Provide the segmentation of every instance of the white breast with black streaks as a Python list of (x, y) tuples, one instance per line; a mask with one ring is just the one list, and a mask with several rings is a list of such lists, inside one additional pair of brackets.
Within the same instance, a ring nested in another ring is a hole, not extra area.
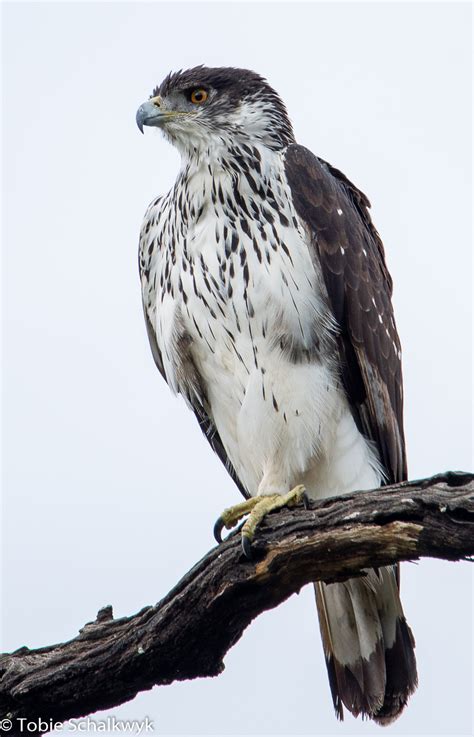
[[(283, 154), (251, 147), (226, 148), (220, 158), (213, 151), (212, 164), (201, 156), (199, 165), (191, 160), (185, 165), (172, 191), (148, 208), (141, 236), (140, 263), (145, 308), (156, 335), (167, 383), (194, 407), (202, 405), (214, 423), (237, 474), (251, 494), (285, 492), (304, 475), (311, 487), (313, 477), (323, 474), (333, 448), (338, 441), (344, 451), (348, 475), (353, 458), (346, 450), (359, 436), (348, 410), (344, 395), (340, 389), (334, 359), (334, 329), (322, 286), (322, 281), (308, 249), (306, 235), (294, 211), (284, 172)], [(367, 453), (362, 447), (359, 466), (369, 467)], [(336, 477), (329, 486), (342, 482)]]

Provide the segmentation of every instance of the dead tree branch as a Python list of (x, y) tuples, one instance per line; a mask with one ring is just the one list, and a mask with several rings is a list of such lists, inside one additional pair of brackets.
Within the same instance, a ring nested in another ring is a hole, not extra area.
[(223, 658), (253, 619), (263, 612), (278, 605), (306, 584), (314, 580), (335, 581), (361, 574), (362, 569), (426, 556), (455, 561), (474, 556), (474, 475), (448, 472), (431, 478), (333, 498), (312, 505), (310, 509), (285, 510), (269, 516), (259, 530), (254, 547), (254, 560), (250, 562), (242, 557), (239, 536), (235, 535), (211, 551), (155, 606), (148, 606), (131, 617), (113, 619), (111, 606), (102, 609), (95, 620), (82, 628), (78, 636), (68, 642), (32, 650), (23, 647), (13, 653), (0, 655), (0, 719), (66, 720), (118, 705), (133, 698), (138, 692), (179, 680), (218, 675), (224, 669)]

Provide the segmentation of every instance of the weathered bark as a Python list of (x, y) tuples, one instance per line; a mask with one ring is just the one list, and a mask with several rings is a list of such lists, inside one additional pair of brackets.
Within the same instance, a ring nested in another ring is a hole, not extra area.
[(87, 715), (97, 710), (115, 706), (131, 699), (140, 691), (179, 680), (218, 675), (224, 669), (223, 658), (252, 620), (262, 612), (278, 605), (309, 582), (316, 580), (333, 581), (361, 574), (362, 568), (384, 565), (425, 556), (450, 560), (462, 560), (474, 555), (474, 474), (446, 473), (431, 478), (333, 498), (311, 505), (310, 509), (285, 510), (268, 516), (260, 529), (253, 547), (255, 557), (250, 563), (242, 556), (239, 535), (234, 535), (211, 551), (155, 606), (147, 606), (134, 616), (113, 620), (111, 607), (106, 607), (69, 642), (33, 650), (23, 647), (13, 653), (0, 655), (0, 719), (60, 720)]

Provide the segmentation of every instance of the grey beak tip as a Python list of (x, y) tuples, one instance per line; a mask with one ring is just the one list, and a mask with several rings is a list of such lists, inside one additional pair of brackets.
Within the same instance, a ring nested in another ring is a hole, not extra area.
[(138, 109), (136, 116), (136, 123), (139, 129), (142, 134), (144, 133), (144, 124), (143, 126), (144, 118), (141, 107)]

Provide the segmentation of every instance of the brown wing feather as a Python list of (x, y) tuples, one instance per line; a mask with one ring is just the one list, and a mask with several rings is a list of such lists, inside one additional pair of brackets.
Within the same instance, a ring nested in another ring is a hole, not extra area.
[[(391, 304), (392, 282), (386, 266), (383, 245), (369, 215), (369, 200), (343, 174), (301, 146), (292, 145), (286, 151), (286, 172), (296, 210), (307, 229), (315, 262), (322, 272), (330, 305), (339, 327), (338, 342), (342, 381), (358, 426), (365, 435), (376, 443), (389, 483), (406, 479), (406, 461), (403, 428), (403, 402), (400, 346)], [(394, 642), (385, 642), (369, 621), (362, 625), (366, 635), (372, 633), (374, 641), (373, 652), (368, 660), (361, 656), (348, 664), (343, 657), (345, 632), (341, 633), (337, 608), (328, 598), (328, 586), (316, 583), (316, 596), (324, 649), (335, 709), (339, 718), (343, 718), (343, 703), (354, 715), (365, 714), (382, 724), (387, 724), (400, 714), (417, 683), (414, 642), (398, 599), (397, 580), (390, 584), (390, 572), (387, 568), (385, 587), (381, 586), (374, 600), (377, 608), (386, 596), (392, 603), (385, 614), (380, 608), (380, 623), (396, 615), (396, 637)], [(341, 597), (343, 584), (332, 584), (335, 595)], [(353, 582), (354, 591), (364, 585), (361, 579)], [(347, 617), (353, 603), (352, 594), (347, 603)], [(365, 616), (363, 608), (358, 616)]]
[(299, 145), (290, 145), (286, 153), (286, 173), (297, 213), (308, 229), (314, 256), (321, 268), (331, 307), (340, 329), (338, 340), (343, 384), (358, 425), (365, 435), (376, 443), (389, 483), (406, 479), (406, 460), (403, 427), (403, 399), (400, 345), (391, 304), (392, 282), (386, 266), (383, 245), (369, 215), (369, 200), (342, 173)]

